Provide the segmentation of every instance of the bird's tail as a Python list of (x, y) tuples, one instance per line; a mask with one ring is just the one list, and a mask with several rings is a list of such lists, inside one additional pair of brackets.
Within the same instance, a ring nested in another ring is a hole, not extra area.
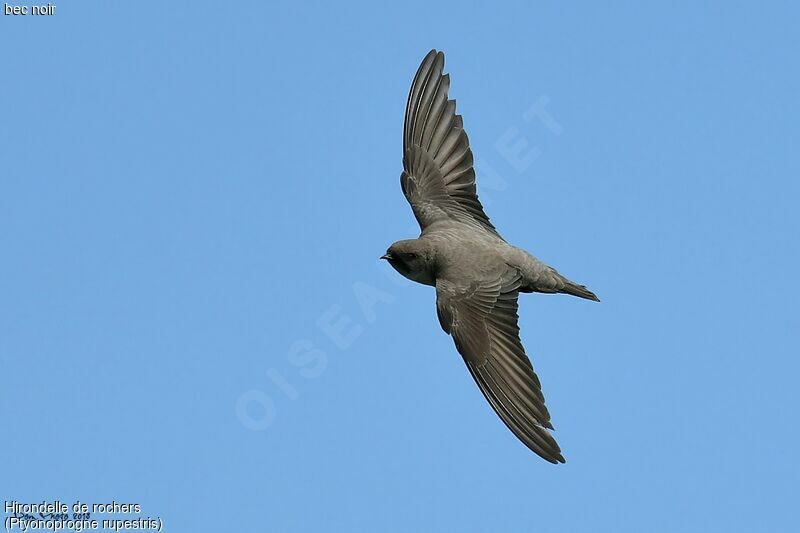
[(582, 298), (599, 302), (599, 298), (592, 292), (583, 285), (580, 285), (565, 279), (564, 281), (565, 285), (559, 292), (575, 296)]

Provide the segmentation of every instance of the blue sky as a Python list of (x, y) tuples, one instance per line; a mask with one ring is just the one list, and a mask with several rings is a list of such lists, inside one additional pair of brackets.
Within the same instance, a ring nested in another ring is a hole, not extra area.
[[(141, 503), (142, 515), (161, 516), (167, 531), (355, 531), (718, 532), (787, 531), (796, 521), (798, 371), (798, 130), (797, 9), (788, 3), (646, 6), (631, 1), (610, 6), (525, 2), (480, 6), (451, 2), (404, 2), (389, 6), (245, 2), (63, 2), (52, 17), (1, 17), (2, 83), (0, 210), (0, 335), (3, 499)], [(431, 47), (445, 50), (452, 86), (478, 162), (479, 192), (502, 235), (598, 292), (601, 305), (564, 296), (526, 295), (520, 305), (523, 340), (540, 376), (567, 465), (551, 466), (525, 449), (492, 413), (436, 319), (433, 290), (403, 281), (377, 258), (393, 240), (415, 236), (415, 222), (399, 188), (402, 119), (407, 91), (420, 59)], [(548, 121), (528, 112), (534, 105), (547, 111)]]

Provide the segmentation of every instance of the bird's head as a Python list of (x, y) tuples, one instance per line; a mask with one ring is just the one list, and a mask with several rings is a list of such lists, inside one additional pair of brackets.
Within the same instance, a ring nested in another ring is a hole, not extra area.
[(424, 283), (432, 274), (432, 259), (429, 248), (417, 239), (398, 241), (392, 244), (381, 258), (387, 260), (394, 269), (404, 276), (412, 280)]

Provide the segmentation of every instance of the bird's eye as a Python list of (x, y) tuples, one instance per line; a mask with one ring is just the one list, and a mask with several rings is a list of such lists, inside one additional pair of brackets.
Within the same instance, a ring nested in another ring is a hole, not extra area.
[(410, 252), (407, 254), (408, 258), (413, 260), (417, 258), (417, 254), (412, 252)]

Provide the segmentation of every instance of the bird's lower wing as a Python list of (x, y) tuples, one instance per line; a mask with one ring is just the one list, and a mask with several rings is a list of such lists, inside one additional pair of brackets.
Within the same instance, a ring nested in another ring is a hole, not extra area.
[(494, 279), (480, 284), (461, 285), (442, 280), (437, 281), (437, 311), (442, 328), (453, 337), (457, 348), (480, 389), (500, 418), (527, 447), (551, 463), (561, 463), (565, 461), (555, 440), (548, 430), (552, 428), (539, 381), (520, 341), (518, 322), (518, 298), (520, 279), (517, 272), (505, 272)]

